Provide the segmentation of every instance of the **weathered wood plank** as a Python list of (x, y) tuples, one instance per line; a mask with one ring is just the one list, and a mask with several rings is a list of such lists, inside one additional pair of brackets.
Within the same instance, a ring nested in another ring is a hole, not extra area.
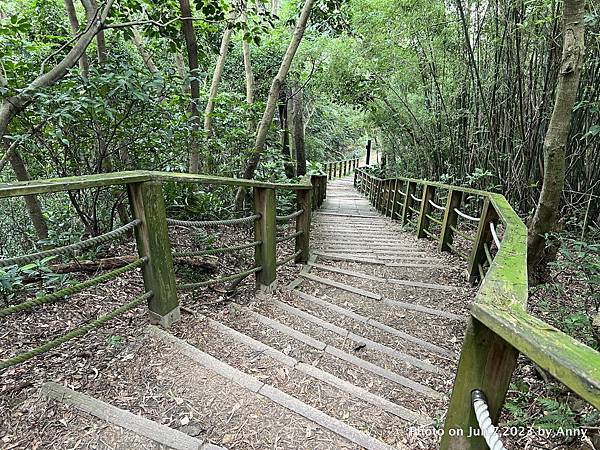
[(47, 382), (41, 386), (41, 392), (48, 397), (76, 408), (100, 419), (128, 430), (162, 445), (179, 450), (218, 450), (223, 448), (208, 444), (199, 439), (190, 436), (184, 433), (130, 412), (121, 409), (102, 401), (52, 382)]

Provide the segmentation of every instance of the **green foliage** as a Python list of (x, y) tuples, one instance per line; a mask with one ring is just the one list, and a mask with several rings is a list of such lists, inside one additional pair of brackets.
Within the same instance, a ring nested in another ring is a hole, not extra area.
[(322, 163), (315, 161), (308, 161), (307, 164), (307, 175), (325, 175), (325, 165)]
[(0, 269), (0, 305), (6, 306), (11, 303), (19, 302), (24, 300), (24, 296), (33, 294), (40, 296), (67, 286), (73, 282), (70, 278), (68, 274), (58, 274), (53, 272), (48, 264), (57, 257), (48, 257), (41, 260), (21, 266), (14, 265)]
[[(596, 424), (599, 417), (598, 412), (586, 406), (577, 397), (572, 397), (560, 386), (553, 383), (549, 387), (551, 397), (540, 396), (538, 392), (532, 391), (527, 383), (521, 379), (517, 379), (511, 385), (511, 396), (505, 404), (505, 409), (509, 412), (511, 419), (507, 422), (508, 426), (556, 430), (572, 430)], [(565, 442), (570, 440), (566, 437)]]

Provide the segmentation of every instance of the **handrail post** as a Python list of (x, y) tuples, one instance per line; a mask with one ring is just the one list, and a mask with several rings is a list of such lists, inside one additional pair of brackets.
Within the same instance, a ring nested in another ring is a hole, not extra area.
[(498, 220), (498, 215), (497, 213), (491, 204), (489, 198), (486, 197), (484, 201), (479, 223), (477, 234), (473, 246), (469, 262), (469, 280), (473, 285), (480, 277), (478, 267), (479, 264), (486, 260), (484, 245), (492, 241), (490, 226), (490, 223), (496, 223)]
[[(255, 240), (262, 243), (256, 247), (255, 254), (256, 267), (261, 265), (262, 269), (256, 273), (257, 288), (266, 291), (271, 291), (276, 285), (276, 196), (275, 189), (254, 187), (254, 203), (255, 213), (261, 217), (255, 223)], [(310, 210), (311, 204), (309, 203), (306, 209)]]
[(394, 218), (393, 217), (394, 204), (396, 196), (396, 192), (395, 188), (396, 188), (397, 179), (391, 179), (390, 181), (389, 179), (389, 184), (388, 188), (389, 190), (388, 197), (389, 195), (388, 203), (388, 207), (387, 212), (390, 218)]
[(152, 291), (153, 295), (148, 301), (148, 305), (151, 322), (167, 328), (180, 318), (180, 310), (177, 295), (171, 246), (168, 233), (164, 200), (161, 183), (156, 181), (127, 184), (128, 192), (133, 217), (142, 221), (135, 229), (135, 233), (139, 257), (147, 257), (147, 262), (142, 267), (142, 273), (146, 292)]
[(326, 165), (328, 177), (329, 180), (333, 179), (332, 178), (332, 165), (329, 161)]
[(435, 191), (435, 187), (428, 184), (424, 184), (423, 191), (419, 218), (417, 226), (417, 238), (423, 238), (427, 236), (424, 230), (429, 230), (429, 220), (427, 216), (431, 210), (431, 206), (429, 201), (433, 199)]
[(449, 246), (453, 241), (453, 232), (452, 227), (456, 227), (458, 216), (455, 210), (459, 208), (462, 202), (463, 193), (460, 191), (451, 189), (448, 193), (442, 226), (441, 227), (439, 243), (439, 250), (443, 252), (450, 252), (451, 250)]
[[(296, 232), (303, 232), (295, 238), (295, 250), (296, 252), (300, 251), (300, 254), (296, 256), (295, 261), (297, 263), (307, 263), (309, 256), (310, 234), (311, 221), (312, 213), (311, 209), (314, 184), (312, 189), (297, 191), (297, 208), (304, 211), (296, 219)], [(327, 179), (327, 177), (325, 176), (321, 178)], [(314, 183), (312, 179), (310, 183)]]
[(444, 431), (440, 446), (440, 450), (483, 450), (488, 448), (483, 437), (479, 436), (472, 436), (472, 430), (478, 430), (479, 428), (471, 401), (471, 392), (476, 389), (480, 389), (486, 394), (492, 423), (497, 424), (519, 353), (505, 341), (471, 316), (467, 329), (444, 427)]
[(402, 183), (400, 179), (396, 179), (394, 185), (394, 190), (393, 203), (391, 212), (391, 216), (392, 220), (398, 219), (399, 205), (398, 206), (400, 194), (399, 196), (399, 193), (400, 187)]
[(386, 181), (386, 198), (384, 216), (388, 216), (392, 207), (392, 185), (394, 180), (390, 179)]
[(410, 207), (412, 206), (413, 201), (411, 195), (414, 195), (416, 188), (416, 182), (408, 181), (406, 188), (406, 195), (404, 201), (402, 212), (401, 221), (402, 225), (405, 225), (407, 223), (410, 211)]

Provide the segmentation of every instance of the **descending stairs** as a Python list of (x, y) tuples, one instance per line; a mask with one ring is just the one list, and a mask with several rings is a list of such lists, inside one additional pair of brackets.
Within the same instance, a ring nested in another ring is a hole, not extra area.
[[(354, 191), (350, 179), (330, 182), (324, 208), (315, 214), (312, 241), (313, 256), (294, 282), (272, 294), (258, 294), (252, 303), (244, 305), (233, 303), (217, 310), (199, 311), (176, 324), (169, 332), (151, 326), (137, 343), (123, 353), (117, 368), (119, 376), (104, 386), (101, 400), (54, 384), (45, 384), (42, 390), (49, 402), (69, 403), (104, 425), (106, 448), (142, 448), (213, 449), (221, 448), (346, 449), (436, 448), (435, 440), (410, 433), (410, 427), (432, 427), (441, 424), (454, 376), (471, 290), (462, 285), (461, 264), (451, 256), (436, 254), (428, 243), (419, 241), (374, 210), (365, 199)], [(81, 446), (89, 444), (91, 438), (82, 437)]]

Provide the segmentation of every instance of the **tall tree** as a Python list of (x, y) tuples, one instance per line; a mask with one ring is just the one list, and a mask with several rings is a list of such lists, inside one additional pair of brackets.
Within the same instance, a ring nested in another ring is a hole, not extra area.
[[(103, 29), (106, 20), (114, 0), (107, 0), (103, 7), (96, 16), (94, 21), (89, 21), (85, 30), (78, 38), (69, 52), (55, 65), (48, 71), (39, 75), (23, 89), (19, 90), (16, 94), (4, 99), (0, 105), (0, 140), (6, 136), (10, 122), (28, 106), (34, 99), (34, 93), (39, 90), (55, 83), (64, 77), (69, 69), (77, 63), (98, 32)], [(0, 171), (10, 155), (6, 152), (0, 163)]]
[(227, 26), (222, 37), (219, 56), (216, 63), (213, 75), (208, 99), (204, 115), (204, 130), (208, 138), (212, 137), (214, 135), (214, 131), (212, 123), (212, 113), (214, 112), (215, 104), (215, 100), (218, 93), (218, 89), (225, 65), (232, 33), (232, 29)]
[(180, 6), (183, 25), (183, 33), (187, 51), (190, 80), (190, 88), (191, 102), (190, 107), (192, 126), (192, 136), (190, 146), (189, 173), (198, 173), (200, 168), (200, 147), (198, 137), (198, 132), (200, 129), (200, 119), (198, 106), (200, 95), (200, 84), (198, 78), (198, 52), (196, 36), (193, 24), (191, 7), (189, 0), (180, 0)]
[(296, 173), (298, 176), (302, 176), (306, 174), (306, 163), (305, 140), (304, 110), (303, 101), (303, 89), (299, 87), (293, 94), (292, 100), (293, 110), (293, 136), (296, 165)]
[(565, 181), (565, 151), (571, 125), (571, 120), (579, 86), (581, 68), (583, 63), (584, 55), (584, 32), (585, 28), (583, 20), (585, 8), (585, 0), (564, 0), (564, 15), (563, 48), (554, 107), (545, 137), (543, 149), (544, 155), (544, 161), (543, 184), (534, 217), (530, 226), (528, 242), (528, 261), (529, 269), (533, 270), (544, 261), (546, 242), (546, 235), (556, 229), (561, 196)]
[[(294, 57), (303, 37), (310, 15), (314, 0), (306, 0), (303, 7), (292, 37), (282, 61), (281, 65), (277, 73), (272, 82), (269, 92), (266, 105), (257, 133), (253, 152), (248, 161), (242, 177), (249, 179), (253, 177), (265, 147), (266, 138), (273, 119), (279, 98), (281, 87), (288, 73)], [(245, 190), (241, 187), (237, 193), (235, 203), (236, 209), (241, 209), (243, 205), (245, 194)]]
[[(73, 0), (64, 0), (65, 8), (66, 9), (72, 31), (74, 36), (80, 32), (80, 26), (75, 7)], [(80, 68), (81, 73), (84, 78), (88, 77), (89, 68), (89, 64), (88, 59), (86, 54), (84, 53), (80, 58), (78, 63)]]

